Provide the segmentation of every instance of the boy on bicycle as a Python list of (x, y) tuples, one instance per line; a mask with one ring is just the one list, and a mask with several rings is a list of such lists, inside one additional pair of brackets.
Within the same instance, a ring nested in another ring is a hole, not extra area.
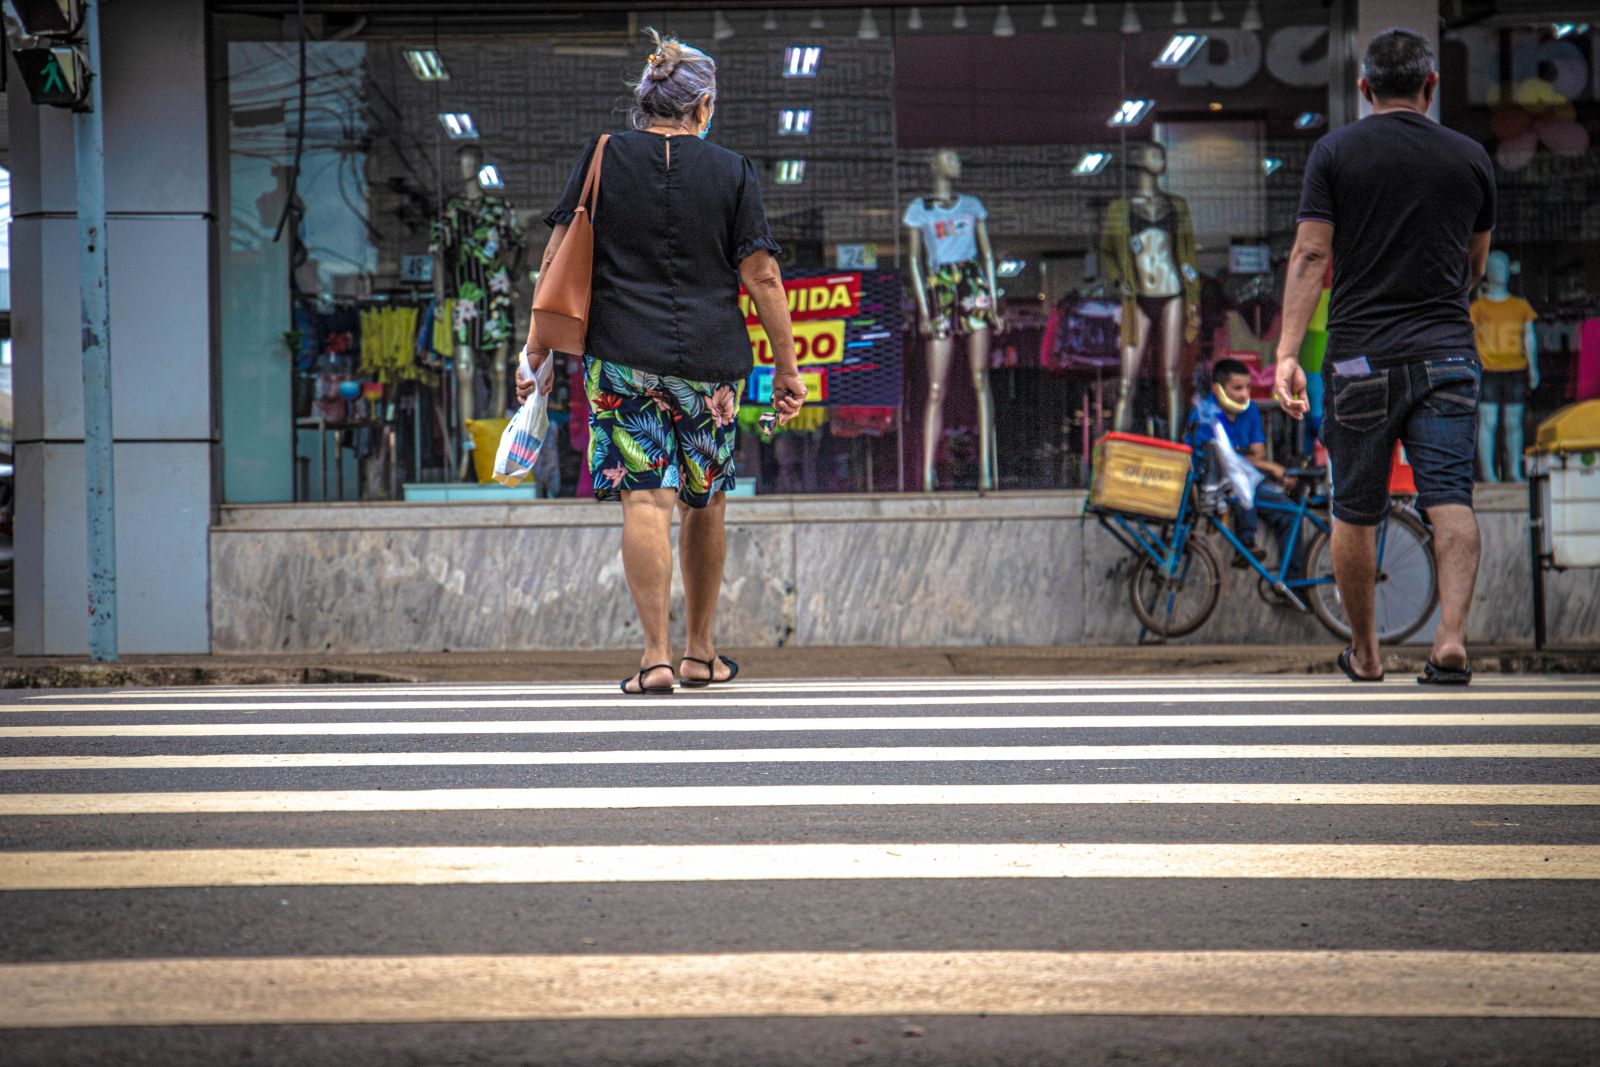
[[(1250, 397), (1250, 376), (1248, 367), (1236, 359), (1220, 359), (1212, 366), (1212, 394), (1197, 399), (1187, 421), (1185, 441), (1198, 455), (1204, 455), (1207, 445), (1215, 441), (1214, 425), (1220, 425), (1228, 442), (1241, 457), (1265, 476), (1255, 488), (1253, 501), (1232, 500), (1230, 504), (1235, 534), (1259, 561), (1267, 557), (1255, 543), (1261, 516), (1271, 528), (1281, 550), (1295, 524), (1295, 516), (1279, 510), (1258, 511), (1257, 505), (1266, 501), (1292, 506), (1284, 485), (1285, 467), (1267, 460), (1262, 416)], [(1287, 579), (1303, 578), (1304, 568), (1302, 546), (1297, 542)], [(1235, 556), (1233, 565), (1241, 569), (1249, 565), (1242, 557)]]

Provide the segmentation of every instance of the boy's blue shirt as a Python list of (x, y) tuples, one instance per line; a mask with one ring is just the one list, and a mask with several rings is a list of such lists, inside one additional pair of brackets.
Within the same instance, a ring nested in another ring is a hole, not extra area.
[(1220, 421), (1228, 438), (1238, 453), (1245, 454), (1252, 444), (1265, 444), (1263, 421), (1259, 409), (1253, 402), (1236, 417), (1226, 412), (1211, 394), (1197, 399), (1187, 421), (1185, 443), (1198, 452), (1212, 439), (1210, 428), (1213, 422)]

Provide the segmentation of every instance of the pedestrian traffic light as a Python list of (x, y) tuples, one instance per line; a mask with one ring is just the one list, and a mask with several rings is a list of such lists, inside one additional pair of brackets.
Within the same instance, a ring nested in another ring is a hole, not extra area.
[(82, 10), (79, 0), (4, 0), (3, 12), (7, 37), (20, 74), (34, 103), (75, 109), (83, 107), (89, 96), (89, 82), (92, 72), (76, 38), (82, 25)]
[(81, 53), (75, 48), (69, 47), (20, 49), (13, 52), (18, 69), (34, 103), (62, 107), (77, 107), (87, 99), (89, 70)]

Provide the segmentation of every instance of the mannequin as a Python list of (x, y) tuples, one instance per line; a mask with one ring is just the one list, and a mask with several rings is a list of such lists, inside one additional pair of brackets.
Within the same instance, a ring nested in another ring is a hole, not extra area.
[(1126, 432), (1132, 428), (1132, 402), (1140, 363), (1148, 345), (1159, 352), (1165, 388), (1168, 438), (1178, 440), (1186, 413), (1182, 401), (1181, 359), (1185, 343), (1194, 341), (1198, 335), (1199, 272), (1191, 217), (1186, 201), (1161, 189), (1160, 178), (1166, 172), (1166, 152), (1158, 143), (1143, 143), (1129, 147), (1127, 166), (1133, 194), (1110, 204), (1101, 236), (1101, 255), (1111, 282), (1121, 288), (1122, 300), (1120, 392), (1115, 413), (1115, 429)]
[(944, 388), (957, 337), (966, 336), (969, 363), (979, 408), (979, 489), (992, 490), (998, 485), (994, 407), (988, 372), (993, 334), (1004, 329), (999, 314), (994, 256), (986, 226), (987, 210), (979, 199), (953, 191), (962, 171), (958, 153), (945, 148), (932, 154), (932, 194), (908, 204), (903, 221), (909, 232), (909, 254), (921, 336), (927, 340), (929, 387), (923, 426), (923, 487), (929, 493), (936, 488), (936, 461), (943, 430)]
[[(490, 381), (489, 417), (503, 417), (507, 404), (507, 370), (513, 326), (512, 277), (523, 251), (524, 237), (511, 204), (503, 198), (486, 195), (479, 181), (484, 156), (477, 144), (466, 144), (457, 151), (462, 192), (447, 203), (440, 218), (434, 222), (431, 249), (435, 256), (435, 294), (442, 308), (444, 299), (455, 299), (453, 332), (459, 425), (478, 416), (475, 400), (477, 375), (485, 352), (493, 353), (486, 363)], [(472, 468), (469, 442), (462, 449), (459, 477), (468, 478)]]
[[(1488, 256), (1483, 293), (1470, 306), (1483, 373), (1478, 412), (1478, 457), (1482, 481), (1525, 481), (1521, 463), (1524, 436), (1523, 419), (1528, 393), (1539, 387), (1537, 337), (1533, 322), (1538, 317), (1528, 302), (1509, 293), (1509, 281), (1514, 268), (1506, 252), (1492, 251)], [(1497, 432), (1504, 423), (1506, 450), (1502, 456), (1496, 452)]]

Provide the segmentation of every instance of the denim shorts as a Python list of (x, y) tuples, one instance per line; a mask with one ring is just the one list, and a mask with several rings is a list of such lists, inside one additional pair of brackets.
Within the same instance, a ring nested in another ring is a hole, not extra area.
[(1369, 374), (1343, 375), (1336, 372), (1331, 359), (1325, 365), (1327, 416), (1322, 429), (1334, 486), (1332, 510), (1337, 520), (1354, 525), (1377, 525), (1388, 511), (1390, 472), (1396, 441), (1403, 443), (1416, 480), (1419, 509), (1453, 504), (1472, 505), (1476, 436), (1476, 416), (1481, 370), (1475, 353), (1380, 365)]
[(1484, 404), (1503, 405), (1525, 405), (1528, 397), (1528, 370), (1522, 370), (1498, 372), (1483, 371), (1480, 395), (1480, 402)]

